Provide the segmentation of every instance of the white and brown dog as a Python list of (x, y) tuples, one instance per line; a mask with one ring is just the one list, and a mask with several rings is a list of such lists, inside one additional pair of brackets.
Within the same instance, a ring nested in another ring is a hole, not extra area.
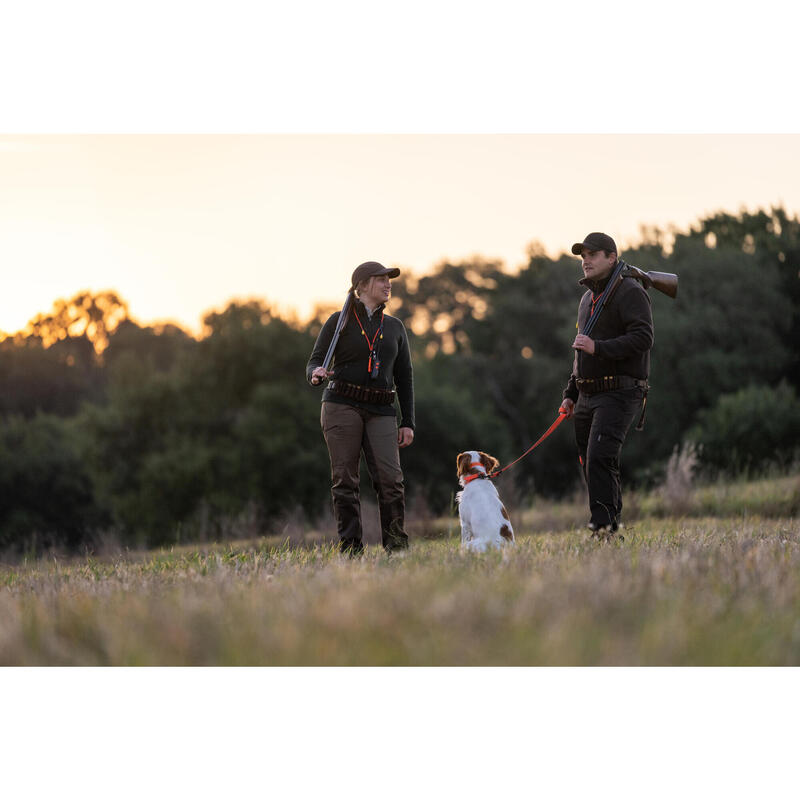
[(467, 451), (459, 454), (457, 458), (457, 473), (462, 489), (456, 496), (459, 507), (463, 548), (483, 553), (489, 547), (499, 548), (514, 543), (514, 533), (508, 514), (499, 497), (496, 487), (485, 476), (497, 469), (499, 462), (494, 457), (479, 451)]

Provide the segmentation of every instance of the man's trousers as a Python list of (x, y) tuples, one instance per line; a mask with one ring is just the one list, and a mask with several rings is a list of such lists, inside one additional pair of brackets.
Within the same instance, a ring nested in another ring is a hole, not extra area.
[(581, 464), (588, 487), (591, 521), (596, 527), (607, 526), (616, 531), (622, 509), (622, 496), (620, 478), (620, 457), (622, 447), (631, 423), (642, 405), (644, 393), (639, 387), (587, 394), (581, 391), (574, 413), (575, 433)]

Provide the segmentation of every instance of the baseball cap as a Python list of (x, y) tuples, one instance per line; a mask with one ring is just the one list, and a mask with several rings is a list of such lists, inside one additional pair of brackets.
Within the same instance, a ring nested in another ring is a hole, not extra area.
[(387, 275), (391, 278), (395, 278), (399, 276), (400, 272), (399, 268), (387, 268), (378, 262), (372, 261), (361, 263), (352, 273), (351, 282), (352, 287), (356, 287), (360, 282), (374, 276)]
[(593, 232), (588, 234), (582, 242), (573, 244), (571, 250), (572, 254), (576, 255), (580, 255), (583, 247), (597, 251), (602, 250), (611, 251), (618, 253), (616, 245), (613, 239), (605, 233), (597, 232)]

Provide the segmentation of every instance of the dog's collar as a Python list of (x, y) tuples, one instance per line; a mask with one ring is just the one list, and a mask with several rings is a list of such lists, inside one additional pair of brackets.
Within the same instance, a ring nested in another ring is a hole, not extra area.
[(480, 462), (472, 462), (469, 467), (478, 467), (484, 470), (485, 472), (467, 476), (464, 476), (463, 479), (465, 485), (472, 481), (476, 479), (484, 478), (488, 477), (485, 471), (484, 465)]

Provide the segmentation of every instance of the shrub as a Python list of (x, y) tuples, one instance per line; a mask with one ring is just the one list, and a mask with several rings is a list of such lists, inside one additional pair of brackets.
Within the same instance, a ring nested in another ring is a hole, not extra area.
[(96, 530), (104, 521), (95, 501), (90, 478), (81, 456), (76, 430), (70, 421), (43, 414), (28, 420), (15, 416), (4, 419), (0, 424), (0, 549), (5, 551), (44, 548), (75, 549), (91, 542)]
[(749, 386), (734, 393), (721, 396), (713, 407), (698, 413), (697, 423), (688, 434), (688, 438), (696, 442), (702, 449), (701, 460), (703, 464), (731, 474), (776, 463), (784, 467), (791, 462), (800, 446), (800, 404), (793, 388), (784, 382), (775, 388), (756, 385)]

